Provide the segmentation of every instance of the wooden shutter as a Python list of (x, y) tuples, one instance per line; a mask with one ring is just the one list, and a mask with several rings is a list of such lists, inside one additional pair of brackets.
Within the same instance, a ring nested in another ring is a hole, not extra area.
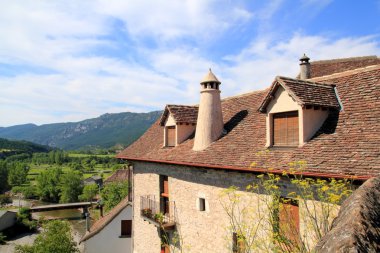
[(273, 115), (273, 146), (297, 146), (299, 143), (299, 132), (298, 111), (294, 112), (280, 113)]
[(121, 234), (122, 236), (126, 236), (130, 237), (131, 236), (132, 228), (132, 220), (122, 220), (121, 223)]
[(299, 208), (297, 200), (282, 198), (281, 201), (279, 212), (279, 224), (280, 234), (284, 236), (290, 241), (293, 246), (297, 245), (299, 240)]
[(168, 127), (167, 128), (167, 146), (175, 146), (175, 126), (170, 126)]
[(163, 193), (167, 196), (169, 196), (169, 190), (168, 179), (167, 177), (163, 179), (163, 186), (164, 190)]

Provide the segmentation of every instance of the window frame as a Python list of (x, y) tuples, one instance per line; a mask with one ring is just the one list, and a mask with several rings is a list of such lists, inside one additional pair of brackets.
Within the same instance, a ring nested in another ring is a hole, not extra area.
[(199, 203), (199, 211), (204, 212), (206, 211), (206, 199), (201, 197), (198, 199)]
[[(299, 112), (300, 111), (297, 110), (293, 111), (289, 111), (285, 112), (273, 113), (271, 116), (271, 146), (274, 147), (297, 147), (300, 143), (299, 139), (300, 131), (300, 117)], [(282, 126), (284, 133), (285, 131), (285, 136), (281, 137), (285, 138), (285, 142), (279, 144), (276, 140), (278, 132), (276, 132), (276, 126), (275, 122), (280, 119), (284, 119), (285, 123), (284, 122)], [(289, 128), (289, 123), (293, 126), (295, 126), (291, 132), (289, 130), (292, 128)], [(288, 119), (292, 119), (296, 118), (296, 124), (295, 124)], [(291, 137), (289, 137), (289, 133), (291, 133)], [(295, 141), (290, 141), (290, 140), (294, 140)]]
[[(175, 147), (176, 145), (176, 127), (175, 125), (173, 126), (167, 126), (165, 127), (166, 131), (165, 138), (165, 146), (168, 147)], [(169, 130), (172, 131), (174, 136), (169, 136)], [(173, 140), (169, 141), (169, 138), (173, 138)]]

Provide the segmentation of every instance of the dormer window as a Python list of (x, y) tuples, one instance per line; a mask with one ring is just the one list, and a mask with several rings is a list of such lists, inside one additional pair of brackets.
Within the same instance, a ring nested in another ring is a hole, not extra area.
[(283, 77), (277, 77), (273, 83), (271, 88), (264, 99), (258, 111), (266, 114), (266, 147), (296, 147), (301, 146), (311, 139), (320, 128), (329, 115), (329, 111), (334, 110), (339, 110), (340, 106), (336, 91), (335, 86), (331, 85), (302, 80)]
[(176, 142), (176, 127), (174, 126), (170, 126), (166, 127), (166, 146), (169, 147), (174, 147)]
[(198, 107), (193, 106), (175, 105), (167, 105), (162, 116), (161, 117), (160, 124), (163, 128), (163, 147), (174, 147), (180, 144), (185, 141), (193, 134), (195, 130), (196, 122), (198, 111)]
[(298, 111), (292, 111), (294, 112), (277, 113), (273, 114), (273, 146), (298, 146), (299, 142), (299, 126)]

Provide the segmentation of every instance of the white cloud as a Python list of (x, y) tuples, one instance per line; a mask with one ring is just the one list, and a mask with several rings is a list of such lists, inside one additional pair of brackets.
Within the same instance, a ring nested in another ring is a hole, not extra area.
[[(0, 12), (0, 69), (4, 63), (24, 70), (5, 76), (0, 76), (0, 126), (4, 126), (31, 122), (40, 124), (45, 123), (79, 120), (97, 116), (104, 113), (161, 109), (168, 103), (195, 104), (199, 99), (199, 82), (210, 66), (222, 82), (222, 97), (230, 96), (268, 86), (276, 75), (296, 76), (298, 69), (298, 59), (304, 51), (314, 60), (375, 54), (380, 54), (377, 37), (356, 37), (334, 40), (325, 36), (313, 36), (296, 33), (289, 38), (276, 39), (271, 32), (262, 30), (259, 35), (250, 37), (251, 43), (221, 57), (211, 57), (207, 50), (220, 43), (230, 30), (240, 26), (247, 30), (251, 24), (266, 24), (282, 5), (283, 1), (274, 1), (252, 11), (245, 8), (243, 2), (229, 1), (221, 2), (212, 0), (167, 1), (100, 1), (2, 1)], [(119, 31), (120, 41), (114, 40), (115, 30)], [(115, 28), (115, 21), (120, 27)], [(103, 53), (108, 50), (115, 52)]]

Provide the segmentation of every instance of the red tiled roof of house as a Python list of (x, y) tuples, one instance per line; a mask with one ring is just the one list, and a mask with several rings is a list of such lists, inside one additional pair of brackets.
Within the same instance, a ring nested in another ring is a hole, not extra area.
[(121, 170), (116, 170), (111, 176), (104, 181), (105, 185), (106, 183), (117, 182), (121, 182), (128, 181), (129, 179), (129, 169), (119, 169)]
[(165, 109), (161, 117), (160, 121), (160, 125), (162, 126), (164, 125), (166, 120), (170, 113), (173, 117), (177, 125), (178, 124), (196, 124), (198, 112), (198, 106), (177, 105), (166, 105)]
[(339, 108), (339, 103), (336, 96), (334, 89), (335, 85), (324, 84), (320, 83), (303, 80), (277, 76), (271, 87), (269, 91), (265, 97), (260, 107), (260, 111), (265, 111), (265, 107), (268, 105), (279, 86), (282, 86), (293, 98), (299, 105), (304, 106), (310, 105), (311, 106), (317, 106), (329, 108)]
[(200, 167), (227, 169), (256, 172), (265, 171), (269, 168), (275, 168), (280, 173), (283, 168), (287, 167), (289, 162), (306, 160), (307, 166), (302, 174), (323, 177), (344, 177), (352, 175), (364, 179), (380, 174), (380, 98), (380, 64), (374, 67), (348, 71), (340, 75), (332, 75), (317, 81), (336, 85), (339, 97), (343, 105), (343, 111), (333, 110), (315, 136), (302, 147), (287, 149), (272, 148), (269, 152), (264, 152), (266, 141), (266, 115), (257, 111), (268, 90), (254, 92), (222, 100), (223, 119), (227, 133), (203, 151), (192, 151), (194, 139), (190, 138), (174, 148), (163, 148), (163, 133), (162, 128), (159, 124), (155, 124), (139, 139), (119, 154), (118, 157), (124, 159), (186, 165)]
[(380, 64), (380, 59), (376, 56), (365, 56), (363, 57), (355, 57), (338, 59), (328, 60), (314, 61), (310, 62), (311, 64), (311, 78), (318, 77), (328, 75), (335, 73), (351, 70), (368, 66)]
[(97, 221), (91, 226), (90, 231), (86, 233), (84, 237), (80, 240), (80, 243), (89, 239), (98, 233), (106, 226), (125, 208), (129, 205), (133, 205), (128, 201), (128, 197), (126, 197), (115, 207), (108, 213)]

